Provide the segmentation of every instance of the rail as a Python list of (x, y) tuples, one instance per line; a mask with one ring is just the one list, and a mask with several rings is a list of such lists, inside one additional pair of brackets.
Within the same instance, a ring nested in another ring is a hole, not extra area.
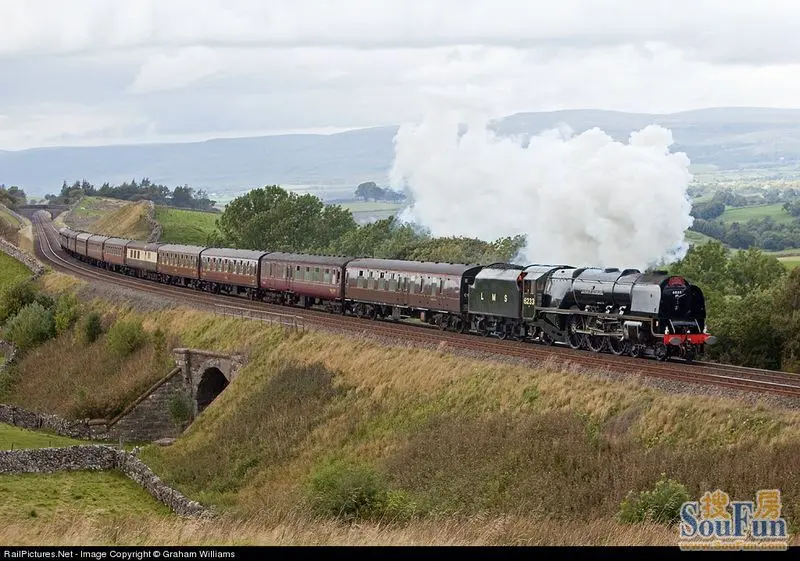
[(213, 310), (215, 316), (231, 317), (244, 320), (245, 319), (259, 321), (263, 323), (278, 324), (296, 331), (306, 331), (304, 318), (296, 315), (250, 309), (236, 306), (215, 304)]

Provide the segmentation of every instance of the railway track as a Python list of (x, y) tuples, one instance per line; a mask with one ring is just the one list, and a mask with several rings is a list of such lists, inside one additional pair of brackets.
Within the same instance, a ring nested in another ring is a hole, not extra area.
[(99, 281), (168, 298), (186, 305), (214, 309), (225, 315), (234, 315), (252, 319), (277, 318), (289, 318), (276, 323), (310, 324), (358, 333), (366, 331), (394, 340), (420, 342), (428, 344), (444, 343), (449, 348), (480, 351), (537, 362), (552, 361), (566, 361), (591, 369), (630, 374), (638, 374), (661, 379), (722, 387), (745, 391), (799, 398), (800, 394), (800, 375), (781, 372), (703, 362), (696, 362), (691, 365), (679, 362), (659, 362), (655, 360), (593, 353), (557, 346), (547, 346), (440, 331), (436, 327), (386, 321), (372, 321), (349, 316), (335, 315), (317, 310), (294, 308), (228, 296), (218, 296), (186, 288), (157, 284), (146, 280), (133, 278), (97, 268), (69, 257), (62, 251), (58, 242), (58, 235), (47, 214), (39, 210), (32, 219), (36, 233), (35, 248), (38, 256), (59, 271), (91, 281)]

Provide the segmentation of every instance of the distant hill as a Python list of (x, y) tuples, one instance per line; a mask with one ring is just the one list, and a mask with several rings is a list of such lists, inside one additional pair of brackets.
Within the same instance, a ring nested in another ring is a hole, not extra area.
[[(394, 153), (393, 139), (398, 127), (391, 126), (356, 130), (332, 135), (297, 134), (261, 137), (212, 140), (201, 142), (93, 147), (42, 148), (11, 152), (0, 150), (0, 183), (22, 186), (32, 196), (58, 191), (63, 180), (86, 179), (94, 184), (117, 183), (146, 176), (156, 182), (171, 185), (187, 184), (216, 193), (232, 193), (267, 184), (326, 186), (330, 198), (354, 191), (356, 185), (367, 180), (385, 184)], [(527, 135), (565, 123), (578, 133), (597, 126), (618, 140), (625, 141), (631, 132), (655, 122), (673, 130), (677, 150), (687, 152), (693, 163), (712, 165), (725, 169), (797, 166), (800, 162), (800, 109), (717, 108), (662, 115), (593, 110), (578, 110), (514, 114), (493, 124), (499, 134)]]

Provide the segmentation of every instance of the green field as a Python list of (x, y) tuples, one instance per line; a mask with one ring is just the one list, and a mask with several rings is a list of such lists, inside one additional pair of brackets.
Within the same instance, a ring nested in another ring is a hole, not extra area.
[(25, 474), (0, 476), (0, 518), (3, 523), (34, 519), (43, 520), (72, 516), (80, 518), (115, 515), (126, 515), (142, 516), (153, 515), (170, 516), (171, 512), (139, 486), (119, 472), (115, 471), (92, 472), (88, 471), (77, 471), (49, 474)]
[(350, 210), (354, 213), (365, 212), (388, 211), (396, 211), (401, 209), (406, 205), (403, 203), (395, 203), (375, 201), (356, 201), (358, 202), (347, 203), (339, 205), (343, 208)]
[(718, 241), (711, 237), (701, 233), (689, 230), (685, 231), (685, 236), (688, 242), (692, 245), (701, 245), (713, 241)]
[(741, 222), (746, 222), (752, 219), (760, 219), (769, 216), (779, 223), (791, 223), (795, 218), (783, 209), (781, 204), (773, 204), (771, 205), (758, 205), (745, 207), (729, 208), (722, 214), (721, 218), (724, 223)]
[(4, 253), (0, 252), (0, 288), (24, 278), (30, 275), (30, 272), (28, 268), (20, 262)]
[(155, 218), (162, 226), (163, 230), (159, 241), (163, 243), (177, 243), (195, 245), (206, 245), (208, 235), (216, 230), (216, 221), (222, 214), (169, 208), (157, 205), (155, 212)]
[(779, 257), (779, 261), (788, 269), (791, 270), (795, 268), (800, 265), (800, 256), (794, 256), (790, 257)]
[(84, 442), (77, 440), (47, 433), (27, 430), (6, 424), (0, 423), (0, 450), (27, 448), (60, 447), (84, 444)]

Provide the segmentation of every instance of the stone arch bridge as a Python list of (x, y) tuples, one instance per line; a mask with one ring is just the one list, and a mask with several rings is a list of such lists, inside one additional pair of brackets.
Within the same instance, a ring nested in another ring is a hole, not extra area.
[(199, 414), (233, 381), (244, 363), (243, 356), (224, 354), (197, 349), (177, 348), (172, 350), (175, 358), (176, 367), (180, 369), (185, 389), (189, 392), (193, 406), (193, 418)]

